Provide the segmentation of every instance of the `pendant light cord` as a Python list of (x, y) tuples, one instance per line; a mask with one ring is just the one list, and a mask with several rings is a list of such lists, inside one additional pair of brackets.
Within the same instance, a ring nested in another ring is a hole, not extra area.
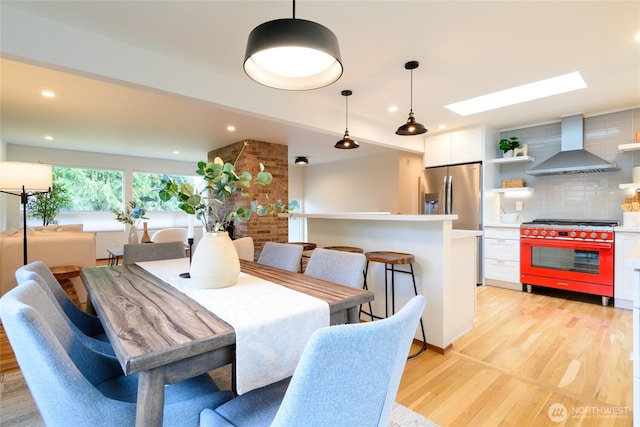
[(345, 130), (348, 131), (348, 96), (345, 97), (346, 104), (345, 121)]
[(410, 112), (412, 112), (412, 106), (413, 88), (413, 69), (411, 69), (410, 72)]
[(296, 4), (295, 0), (293, 0), (293, 19), (295, 19), (296, 11)]

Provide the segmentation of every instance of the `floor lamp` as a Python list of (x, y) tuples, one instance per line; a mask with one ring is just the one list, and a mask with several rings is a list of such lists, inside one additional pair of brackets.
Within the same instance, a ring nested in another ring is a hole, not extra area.
[(4, 161), (0, 163), (0, 193), (20, 196), (23, 209), (23, 255), (24, 265), (28, 263), (27, 252), (27, 204), (29, 196), (40, 193), (45, 193), (51, 191), (52, 181), (52, 166), (37, 163), (15, 162)]

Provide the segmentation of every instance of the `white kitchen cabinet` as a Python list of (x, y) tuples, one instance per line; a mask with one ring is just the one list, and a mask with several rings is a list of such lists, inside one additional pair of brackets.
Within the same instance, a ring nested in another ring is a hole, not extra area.
[(482, 127), (473, 127), (475, 128), (462, 129), (425, 138), (424, 163), (424, 167), (430, 167), (455, 164), (475, 162), (483, 160), (484, 135), (484, 131)]
[(512, 227), (490, 227), (488, 226), (484, 228), (484, 283), (487, 285), (522, 291), (522, 286), (520, 280), (520, 229)]
[(615, 231), (615, 256), (614, 289), (614, 305), (618, 308), (632, 309), (633, 305), (634, 287), (634, 270), (627, 262), (634, 248), (640, 241), (640, 232), (627, 232)]

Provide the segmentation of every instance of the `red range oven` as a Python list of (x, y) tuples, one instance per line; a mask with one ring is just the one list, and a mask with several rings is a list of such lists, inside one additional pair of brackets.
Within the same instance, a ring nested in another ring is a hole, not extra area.
[(528, 291), (533, 285), (574, 291), (602, 296), (602, 305), (608, 305), (609, 297), (613, 297), (614, 287), (614, 226), (618, 225), (618, 221), (573, 221), (544, 219), (522, 224), (520, 232), (521, 238), (520, 264), (521, 282), (528, 285)]

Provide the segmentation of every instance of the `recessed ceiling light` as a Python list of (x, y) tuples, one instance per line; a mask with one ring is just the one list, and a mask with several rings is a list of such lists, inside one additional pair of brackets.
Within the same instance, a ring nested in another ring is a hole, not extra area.
[(635, 41), (640, 41), (640, 32), (636, 34), (634, 38)]
[(397, 112), (398, 110), (398, 106), (394, 105), (392, 105), (388, 107), (388, 112)]
[(175, 150), (173, 152), (174, 155), (178, 155), (181, 153), (179, 151)]
[(444, 124), (440, 124), (438, 127), (438, 129), (445, 129), (448, 127)]
[(44, 137), (45, 140), (49, 140), (50, 141), (55, 139), (51, 136), (49, 135), (48, 135)]
[(53, 98), (55, 97), (55, 93), (51, 91), (47, 90), (45, 90), (41, 92), (42, 97)]
[(581, 89), (587, 87), (579, 72), (570, 73), (531, 83), (500, 91), (444, 106), (446, 108), (460, 115), (465, 116), (537, 99)]
[(235, 126), (229, 125), (228, 127), (227, 125), (227, 130), (231, 132), (235, 131), (236, 130)]

